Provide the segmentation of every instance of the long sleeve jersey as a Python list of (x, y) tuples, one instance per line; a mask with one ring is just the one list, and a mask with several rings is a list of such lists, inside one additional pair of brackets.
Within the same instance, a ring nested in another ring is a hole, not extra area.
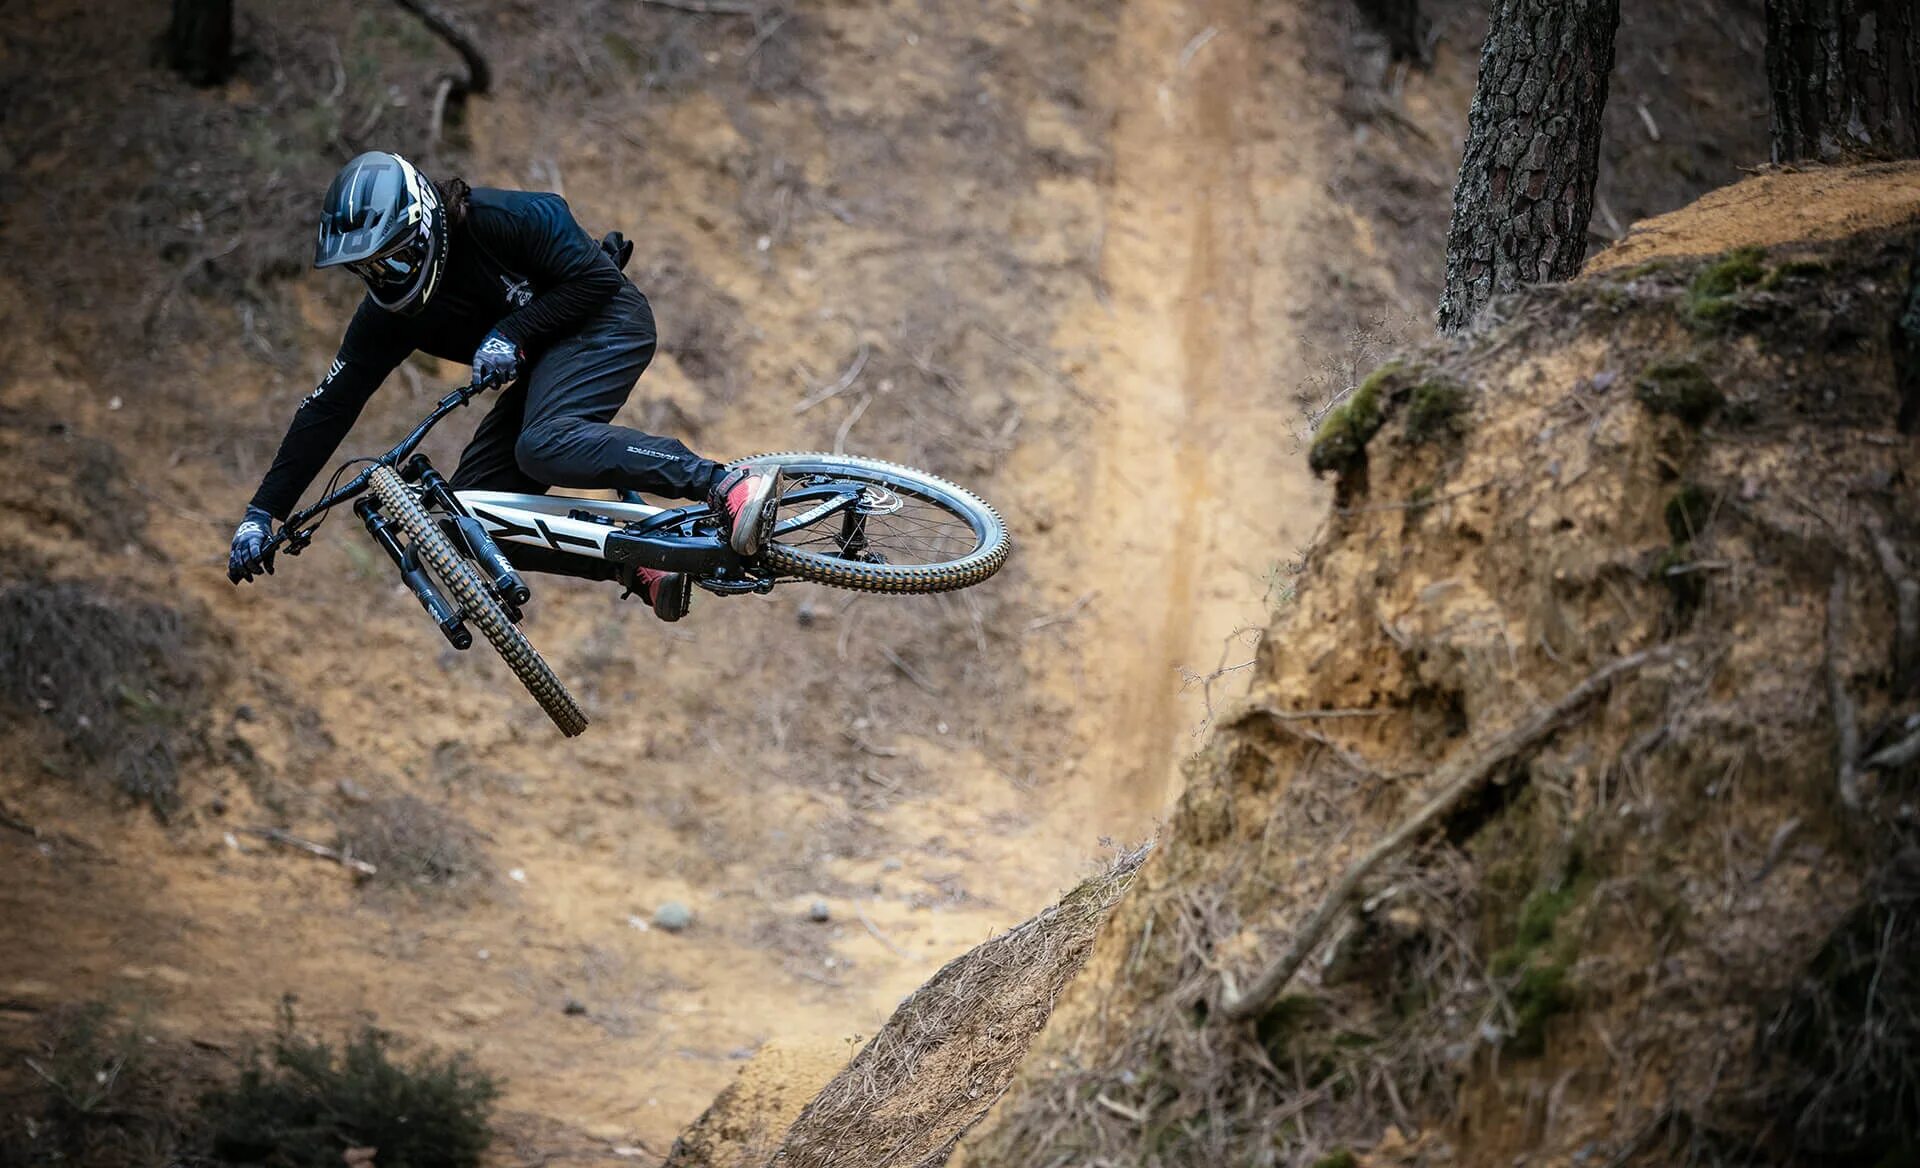
[(415, 315), (387, 312), (366, 297), (357, 308), (327, 374), (302, 402), (252, 503), (283, 520), (333, 455), (368, 400), (394, 368), (416, 350), (450, 361), (468, 362), (488, 331), (496, 329), (532, 357), (548, 342), (572, 333), (618, 293), (627, 280), (604, 250), (576, 222), (563, 198), (549, 193), (473, 189), (464, 223), (450, 228), (445, 272), (429, 303)]

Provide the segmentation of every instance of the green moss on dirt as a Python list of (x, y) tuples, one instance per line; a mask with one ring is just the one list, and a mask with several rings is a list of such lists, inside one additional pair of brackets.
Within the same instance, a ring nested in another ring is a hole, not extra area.
[(1312, 1168), (1357, 1168), (1358, 1161), (1355, 1155), (1350, 1149), (1341, 1147), (1315, 1161)]
[(1317, 475), (1332, 471), (1344, 473), (1364, 458), (1366, 445), (1378, 431), (1385, 418), (1385, 393), (1388, 382), (1402, 371), (1400, 362), (1389, 362), (1366, 378), (1343, 403), (1325, 417), (1316, 431), (1309, 452), (1309, 466)]
[(1688, 320), (1697, 326), (1718, 326), (1733, 320), (1743, 308), (1739, 298), (1743, 292), (1767, 279), (1768, 271), (1764, 263), (1765, 250), (1757, 247), (1744, 247), (1732, 251), (1700, 270), (1690, 284), (1684, 309)]
[(1419, 444), (1444, 435), (1454, 435), (1460, 432), (1460, 420), (1466, 409), (1466, 389), (1461, 384), (1443, 377), (1434, 377), (1420, 383), (1410, 391), (1407, 408), (1407, 438)]
[(1636, 382), (1636, 397), (1653, 412), (1674, 416), (1690, 426), (1699, 426), (1724, 404), (1725, 398), (1698, 363), (1686, 360), (1664, 359), (1648, 365)]

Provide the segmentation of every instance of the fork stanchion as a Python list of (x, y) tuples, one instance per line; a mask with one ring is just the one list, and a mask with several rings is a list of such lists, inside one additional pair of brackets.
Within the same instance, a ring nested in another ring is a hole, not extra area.
[(445, 598), (434, 584), (410, 547), (402, 545), (395, 535), (393, 526), (379, 512), (372, 499), (362, 499), (354, 505), (355, 514), (363, 521), (369, 533), (395, 564), (404, 581), (450, 644), (458, 650), (466, 650), (472, 645), (472, 636), (457, 611)]

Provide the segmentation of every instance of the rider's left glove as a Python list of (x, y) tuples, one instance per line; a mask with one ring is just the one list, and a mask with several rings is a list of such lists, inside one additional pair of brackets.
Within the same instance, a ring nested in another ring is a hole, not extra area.
[(242, 521), (235, 531), (232, 539), (228, 568), (229, 578), (235, 584), (253, 580), (259, 574), (273, 575), (273, 554), (265, 549), (271, 534), (272, 518), (268, 512), (258, 506), (249, 506)]
[(519, 376), (523, 363), (523, 355), (518, 346), (495, 329), (488, 333), (475, 353), (472, 362), (472, 384), (484, 389), (490, 389), (509, 384)]

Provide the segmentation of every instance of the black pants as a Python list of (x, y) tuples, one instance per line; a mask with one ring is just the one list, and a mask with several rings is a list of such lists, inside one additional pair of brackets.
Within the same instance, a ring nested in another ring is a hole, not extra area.
[(722, 465), (697, 455), (678, 440), (610, 424), (656, 351), (656, 334), (652, 311), (644, 296), (628, 284), (574, 335), (548, 346), (516, 383), (506, 389), (476, 430), (450, 482), (454, 488), (543, 494), (549, 487), (628, 489), (676, 499), (701, 499), (724, 472)]

